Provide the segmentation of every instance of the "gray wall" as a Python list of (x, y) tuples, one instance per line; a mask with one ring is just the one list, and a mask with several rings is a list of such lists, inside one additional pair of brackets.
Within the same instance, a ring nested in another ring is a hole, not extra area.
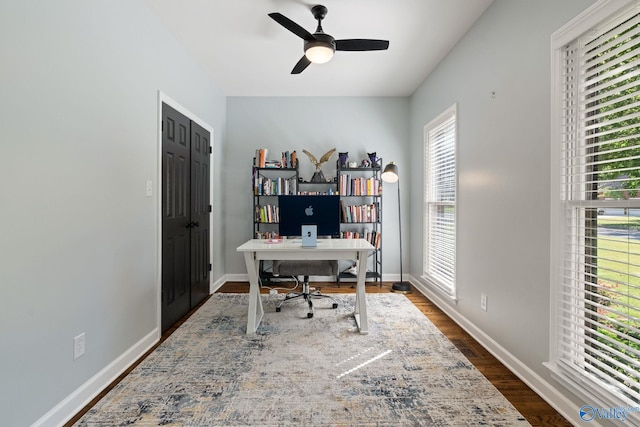
[[(549, 345), (550, 203), (550, 80), (551, 34), (592, 4), (592, 0), (546, 0), (536, 1), (496, 0), (463, 39), (411, 97), (411, 150), (422, 154), (424, 126), (454, 102), (458, 102), (458, 166), (459, 176), (457, 202), (457, 274), (458, 302), (449, 309), (465, 318), (540, 376), (549, 379), (548, 371), (542, 365), (548, 358)], [(411, 224), (414, 229), (422, 228), (422, 157), (416, 155), (411, 158), (412, 187)], [(411, 273), (416, 278), (420, 277), (422, 262), (422, 240), (417, 234), (411, 241)], [(488, 294), (488, 312), (480, 310), (480, 293)]]
[[(99, 0), (91, 1), (58, 0), (54, 2), (0, 0), (0, 138), (3, 151), (0, 157), (0, 198), (2, 205), (0, 227), (0, 339), (3, 345), (0, 354), (0, 412), (3, 425), (22, 426), (33, 423), (157, 327), (158, 287), (157, 277), (158, 213), (157, 90), (161, 90), (214, 128), (215, 160), (214, 215), (218, 215), (213, 235), (221, 236), (220, 207), (224, 189), (220, 184), (221, 149), (226, 119), (226, 100), (140, 0), (122, 1)], [(75, 362), (72, 356), (73, 336), (86, 332), (86, 354)], [(221, 240), (214, 247), (214, 281), (224, 274)], [(145, 197), (145, 180), (153, 180), (154, 197)]]
[[(308, 180), (316, 170), (302, 150), (306, 149), (317, 158), (333, 147), (339, 152), (348, 152), (351, 160), (360, 161), (366, 157), (366, 153), (374, 151), (386, 162), (393, 160), (401, 167), (408, 164), (409, 99), (404, 97), (228, 97), (228, 137), (225, 145), (226, 201), (226, 238), (227, 274), (247, 274), (241, 257), (235, 248), (251, 237), (252, 218), (251, 175), (252, 159), (257, 148), (267, 147), (273, 155), (268, 157), (277, 159), (282, 151), (298, 151), (301, 176)], [(397, 207), (396, 186), (385, 187), (383, 206), (383, 272), (398, 273)], [(323, 167), (325, 177), (336, 172), (337, 152)]]

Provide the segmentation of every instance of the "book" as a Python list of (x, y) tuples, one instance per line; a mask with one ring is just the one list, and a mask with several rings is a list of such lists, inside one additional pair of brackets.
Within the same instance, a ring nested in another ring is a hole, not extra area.
[(257, 150), (256, 148), (256, 153), (254, 159), (254, 166), (262, 168), (266, 167), (266, 161), (268, 150), (269, 149), (263, 148), (258, 148)]

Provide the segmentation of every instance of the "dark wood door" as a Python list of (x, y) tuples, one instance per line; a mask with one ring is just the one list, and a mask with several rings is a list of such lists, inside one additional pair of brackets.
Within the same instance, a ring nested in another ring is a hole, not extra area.
[(209, 295), (210, 257), (209, 251), (210, 243), (210, 181), (209, 177), (210, 169), (210, 133), (195, 122), (191, 122), (191, 220), (193, 225), (191, 232), (191, 307), (194, 307)]
[(190, 177), (190, 120), (186, 117), (167, 105), (163, 103), (163, 119), (162, 146), (163, 154), (162, 175), (163, 179), (162, 188), (162, 326), (163, 332), (181, 318), (190, 308), (190, 205), (189, 201)]
[(163, 333), (209, 294), (210, 257), (209, 250), (209, 231), (210, 199), (209, 195), (210, 141), (210, 133), (170, 106), (163, 104), (162, 145), (162, 283), (161, 327)]

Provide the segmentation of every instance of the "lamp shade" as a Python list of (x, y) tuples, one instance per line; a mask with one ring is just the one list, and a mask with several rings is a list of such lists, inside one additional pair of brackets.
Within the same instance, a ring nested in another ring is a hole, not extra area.
[(397, 165), (393, 162), (390, 162), (385, 168), (382, 174), (381, 175), (381, 179), (386, 182), (390, 183), (394, 183), (398, 181), (399, 178)]

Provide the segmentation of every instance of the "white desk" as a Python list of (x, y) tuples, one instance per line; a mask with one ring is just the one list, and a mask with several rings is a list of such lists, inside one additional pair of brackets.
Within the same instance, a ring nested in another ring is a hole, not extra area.
[(250, 283), (248, 317), (246, 334), (254, 334), (261, 321), (264, 313), (260, 295), (259, 278), (259, 266), (261, 260), (355, 260), (357, 268), (357, 279), (355, 309), (354, 316), (360, 332), (364, 334), (368, 333), (368, 324), (365, 295), (365, 283), (367, 259), (368, 254), (375, 249), (370, 243), (363, 239), (320, 239), (316, 248), (302, 248), (300, 241), (284, 240), (279, 243), (268, 243), (263, 239), (252, 239), (238, 247), (237, 252), (243, 252)]

